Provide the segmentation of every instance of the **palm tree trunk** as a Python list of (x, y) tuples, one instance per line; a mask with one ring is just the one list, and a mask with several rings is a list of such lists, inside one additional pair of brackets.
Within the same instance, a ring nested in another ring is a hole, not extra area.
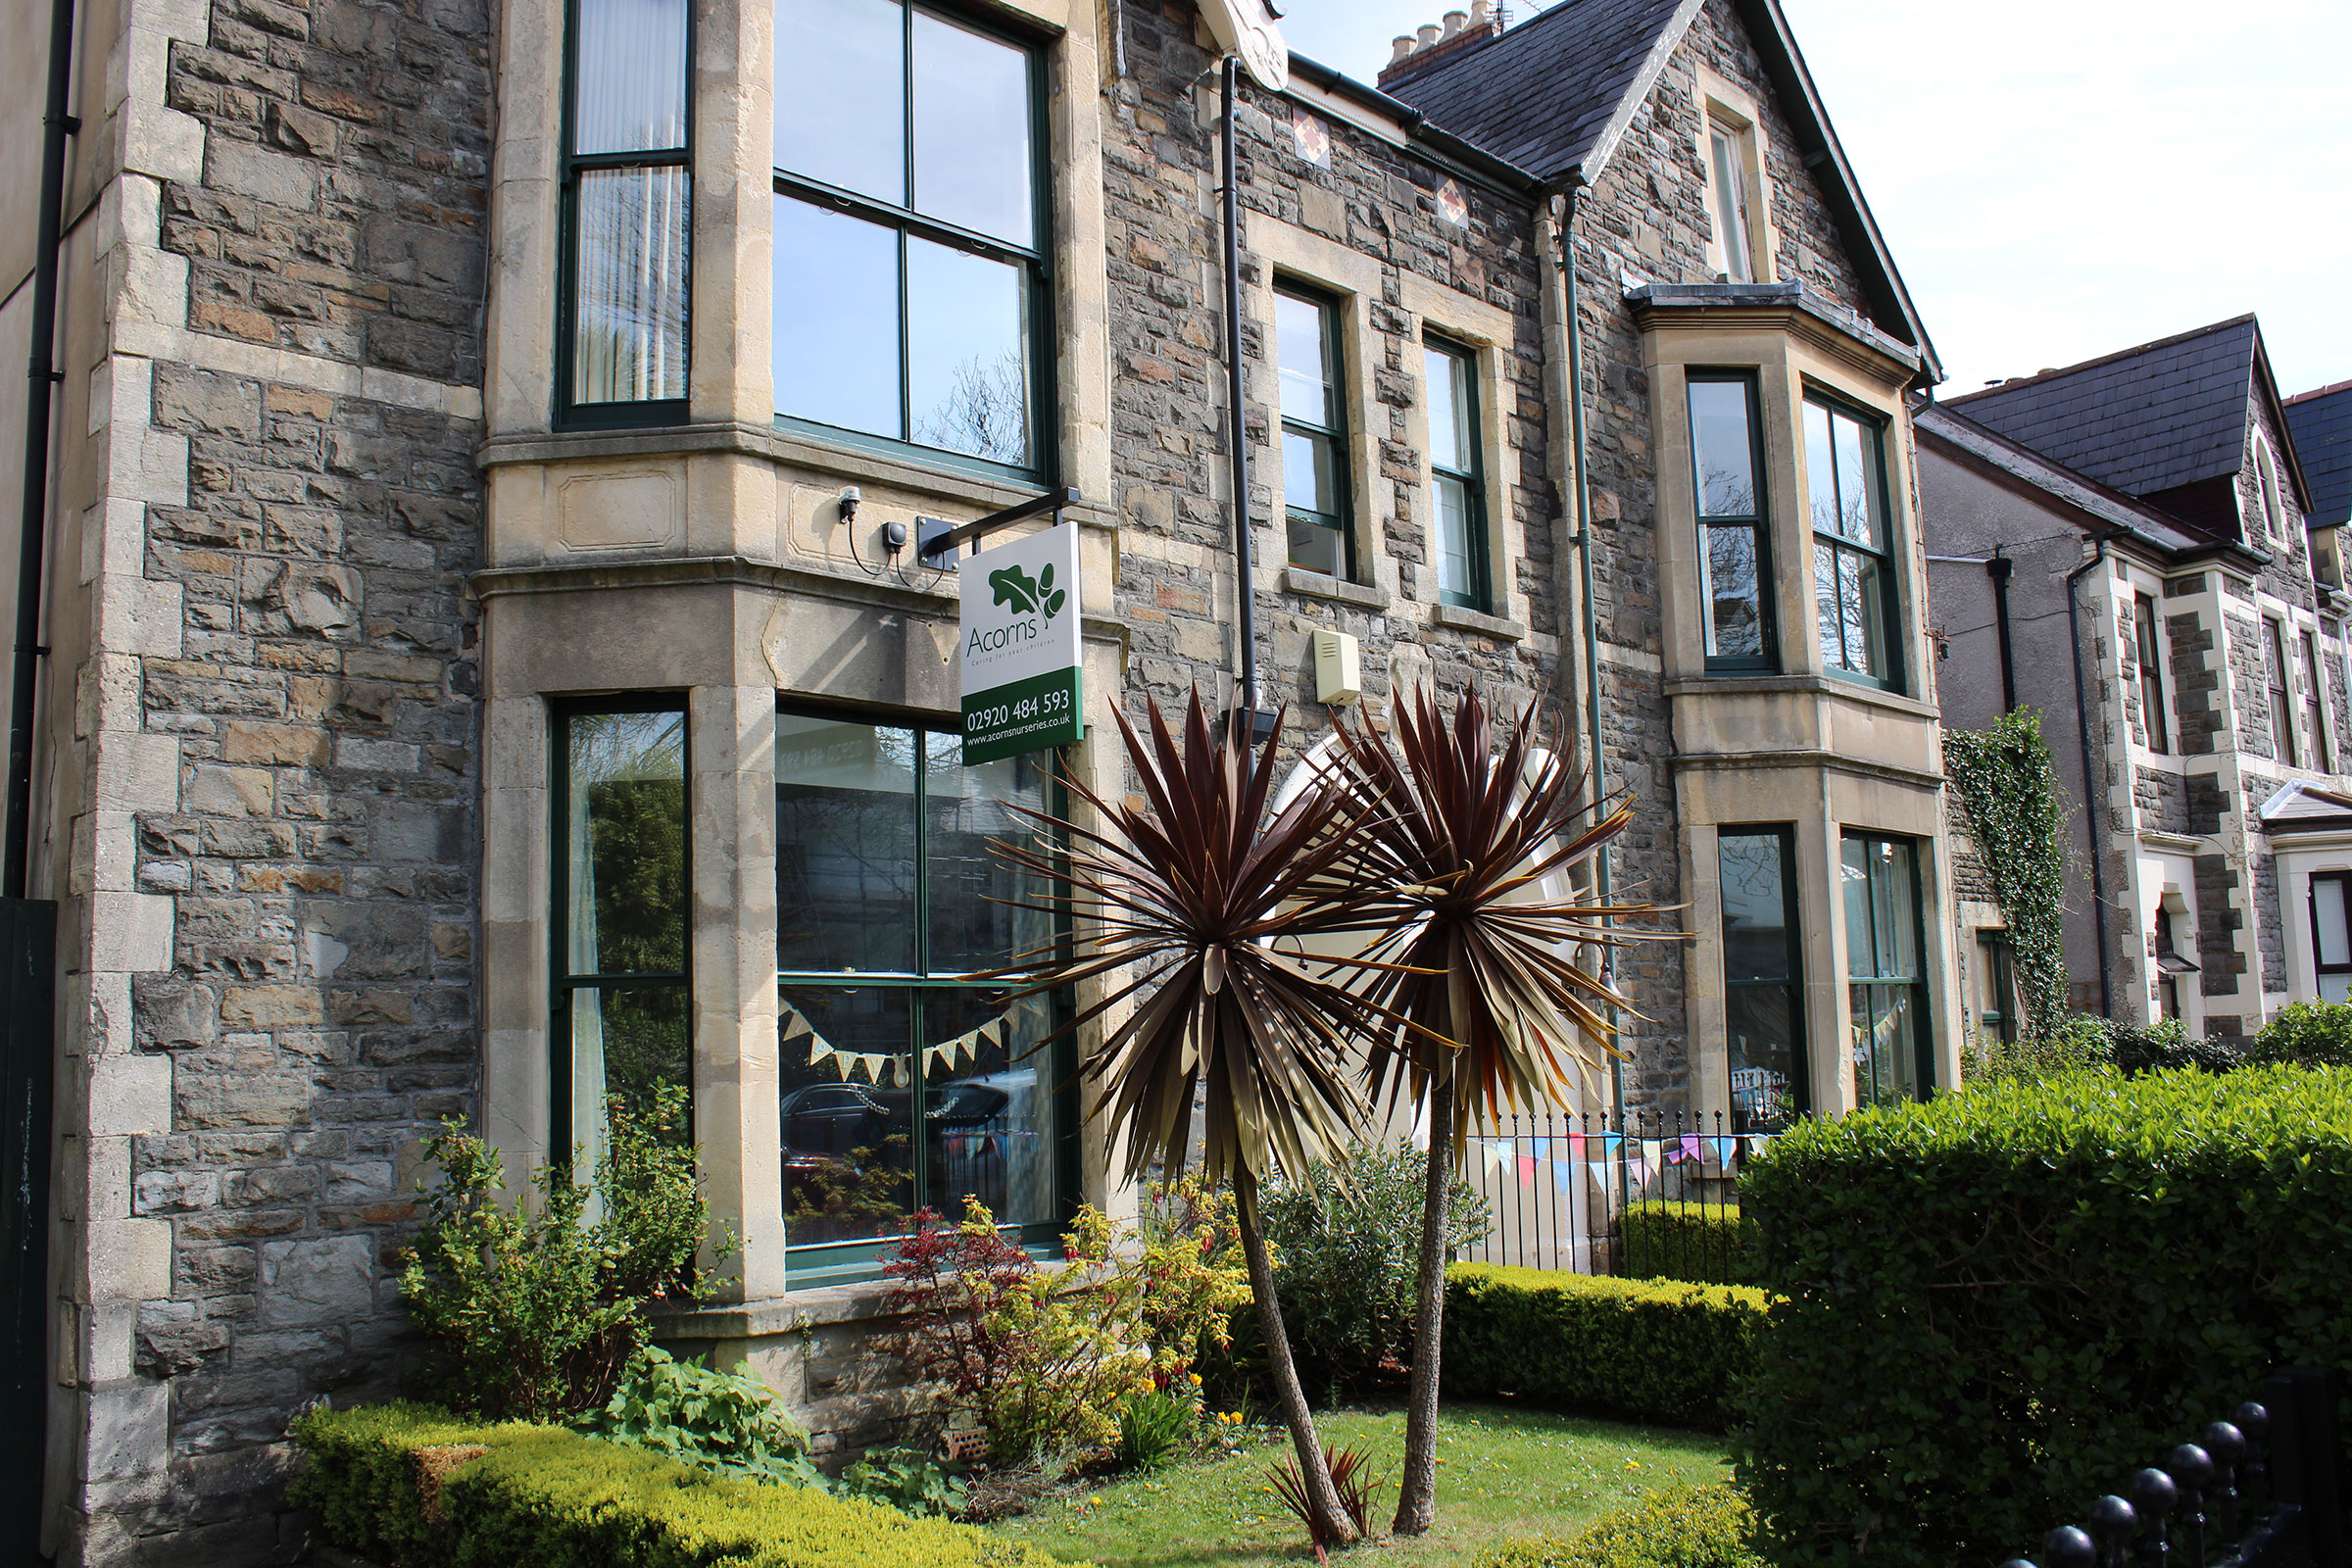
[(1357, 1533), (1340, 1504), (1320, 1439), (1302, 1392), (1288, 1342), (1260, 1222), (1255, 1175), (1237, 1161), (1234, 1174), (1237, 1219), (1277, 1401), (1298, 1452), (1306, 1495), (1315, 1516), (1309, 1528), (1322, 1541), (1341, 1545), (1355, 1541)]
[(1453, 1178), (1453, 1086), (1448, 1080), (1431, 1084), (1424, 1211), (1418, 1266), (1413, 1348), (1403, 1464), (1393, 1530), (1396, 1535), (1418, 1535), (1435, 1523), (1436, 1424), (1440, 1390), (1446, 1239)]

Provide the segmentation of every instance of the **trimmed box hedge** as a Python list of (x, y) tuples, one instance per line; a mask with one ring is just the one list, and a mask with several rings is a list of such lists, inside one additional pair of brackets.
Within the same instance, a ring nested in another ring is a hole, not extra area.
[(293, 1434), (306, 1458), (289, 1496), (315, 1512), (323, 1535), (339, 1547), (407, 1568), (1054, 1568), (1048, 1555), (969, 1527), (909, 1517), (883, 1506), (802, 1489), (710, 1475), (646, 1450), (544, 1425), (472, 1425), (436, 1406), (398, 1402), (337, 1411), (316, 1409), (298, 1420)]
[(1626, 1205), (1619, 1217), (1619, 1257), (1616, 1272), (1631, 1279), (1662, 1278), (1693, 1282), (1752, 1285), (1751, 1237), (1739, 1205), (1646, 1200)]
[(1728, 1420), (1730, 1388), (1749, 1371), (1765, 1314), (1765, 1297), (1754, 1289), (1696, 1283), (1636, 1280), (1483, 1264), (1457, 1264), (1448, 1269), (1443, 1350), (1443, 1390), (1452, 1397), (1484, 1397), (1508, 1394), (1544, 1404), (1638, 1420), (1720, 1429)]
[(1571, 1538), (1546, 1537), (1504, 1543), (1480, 1551), (1475, 1568), (1765, 1568), (1751, 1543), (1753, 1515), (1746, 1498), (1736, 1487), (1720, 1483), (1650, 1492), (1633, 1506), (1610, 1515)]
[(1896, 1568), (2000, 1561), (2034, 1544), (2188, 1434), (2254, 1395), (2267, 1372), (2288, 1364), (2352, 1369), (2352, 1315), (2340, 1306), (2352, 1266), (2352, 1070), (2265, 1067), (2225, 1074), (2072, 1075), (2036, 1084), (1995, 1084), (1914, 1106), (1800, 1125), (1743, 1175), (1742, 1202), (1757, 1231), (1759, 1282), (1775, 1299), (1735, 1451), (1771, 1557), (1788, 1564), (1886, 1563)]

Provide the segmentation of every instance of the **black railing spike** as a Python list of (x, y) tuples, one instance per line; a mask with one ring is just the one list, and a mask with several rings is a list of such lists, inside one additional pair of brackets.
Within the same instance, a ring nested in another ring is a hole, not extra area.
[(2044, 1542), (2042, 1555), (2046, 1568), (2097, 1568), (2098, 1553), (2096, 1544), (2088, 1534), (2078, 1527), (2066, 1526), (2051, 1532)]
[(2216, 1483), (2211, 1489), (2213, 1499), (2217, 1502), (2223, 1541), (2234, 1544), (2240, 1535), (2240, 1494), (2237, 1483), (2237, 1466), (2245, 1451), (2245, 1439), (2236, 1427), (2227, 1421), (2215, 1421), (2206, 1427), (2200, 1437), (2200, 1445), (2213, 1458), (2217, 1472)]
[(2269, 1460), (2270, 1417), (2265, 1405), (2249, 1400), (2240, 1403), (2232, 1413), (2231, 1422), (2245, 1436), (2246, 1455), (2240, 1466), (2240, 1489), (2251, 1509), (2260, 1509), (2276, 1499)]
[(2215, 1466), (2209, 1454), (2196, 1445), (2184, 1444), (2176, 1447), (2161, 1466), (2178, 1485), (2180, 1496), (2180, 1522), (2186, 1538), (2183, 1544), (2186, 1558), (2197, 1568), (2204, 1568), (2207, 1561), (2206, 1543), (2208, 1519), (2203, 1506), (2205, 1491), (2215, 1477)]
[(2109, 1494), (2100, 1497), (2091, 1507), (2088, 1523), (2090, 1532), (2098, 1544), (2101, 1568), (2127, 1568), (2131, 1544), (2137, 1532), (2138, 1518), (2129, 1499)]
[(2179, 1491), (2174, 1479), (2161, 1470), (2151, 1467), (2136, 1472), (2131, 1484), (2131, 1499), (2142, 1522), (2142, 1558), (2154, 1568), (2168, 1568), (2171, 1551), (2169, 1517), (2179, 1501)]

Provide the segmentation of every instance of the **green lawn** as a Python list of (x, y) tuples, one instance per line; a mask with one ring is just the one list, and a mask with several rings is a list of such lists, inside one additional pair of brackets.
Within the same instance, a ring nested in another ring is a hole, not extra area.
[[(1486, 1543), (1513, 1537), (1575, 1531), (1652, 1488), (1727, 1475), (1722, 1441), (1712, 1435), (1616, 1424), (1502, 1405), (1448, 1406), (1441, 1415), (1439, 1525), (1419, 1540), (1380, 1540), (1333, 1559), (1377, 1568), (1468, 1565)], [(1263, 1471), (1291, 1451), (1286, 1440), (1205, 1464), (1121, 1479), (991, 1527), (1068, 1560), (1092, 1561), (1105, 1568), (1243, 1568), (1311, 1559), (1301, 1527), (1266, 1490)], [(1393, 1513), (1405, 1416), (1395, 1413), (1339, 1412), (1322, 1418), (1326, 1439), (1338, 1446), (1370, 1446), (1376, 1472), (1387, 1479), (1375, 1522), (1383, 1532)]]

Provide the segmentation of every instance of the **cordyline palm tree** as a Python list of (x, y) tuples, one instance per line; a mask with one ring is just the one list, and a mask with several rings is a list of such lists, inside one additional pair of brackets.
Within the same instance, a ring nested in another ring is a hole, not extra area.
[(1384, 887), (1384, 896), (1349, 909), (1350, 924), (1371, 923), (1383, 932), (1359, 956), (1372, 1001), (1396, 1020), (1385, 1024), (1363, 1068), (1364, 1087), (1373, 1102), (1427, 1104), (1428, 1156), (1404, 1468), (1393, 1529), (1401, 1535), (1426, 1531), (1435, 1518), (1436, 1422), (1450, 1195), (1472, 1125), (1494, 1126), (1505, 1112), (1565, 1102), (1578, 1077), (1617, 1052), (1602, 1009), (1625, 1005), (1607, 979), (1576, 962), (1578, 951), (1670, 933), (1617, 931), (1611, 921), (1656, 913), (1646, 905), (1606, 906), (1544, 892), (1544, 880), (1576, 872), (1627, 825), (1631, 807), (1600, 812), (1556, 754), (1539, 747), (1534, 704), (1496, 734), (1487, 705), (1474, 689), (1462, 695), (1449, 731), (1438, 698), (1425, 689), (1396, 700), (1393, 739), (1366, 719), (1359, 728), (1342, 721), (1334, 772), (1358, 804), (1375, 803), (1350, 880)]
[(1076, 929), (1070, 949), (1023, 955), (998, 977), (1015, 979), (1027, 994), (1103, 978), (1102, 992), (1057, 1032), (1066, 1033), (1133, 1003), (1087, 1058), (1082, 1073), (1102, 1089), (1097, 1111), (1131, 1182), (1184, 1159), (1197, 1096), (1205, 1119), (1203, 1173), (1229, 1179), (1276, 1398), (1298, 1454), (1317, 1538), (1343, 1544), (1356, 1536), (1338, 1499), (1289, 1348), (1260, 1220), (1258, 1186), (1268, 1172), (1343, 1157), (1362, 1102), (1349, 1043), (1411, 1034), (1416, 1025), (1379, 998), (1387, 964), (1377, 957), (1304, 957), (1299, 947), (1362, 946), (1362, 910), (1394, 896), (1372, 879), (1389, 869), (1369, 840), (1382, 813), (1377, 800), (1336, 775), (1323, 775), (1266, 820), (1276, 743), (1254, 753), (1239, 730), (1217, 743), (1197, 690), (1184, 715), (1182, 749), (1154, 704), (1146, 735), (1118, 716), (1141, 803), (1114, 805), (1073, 781), (1068, 787), (1099, 813), (1104, 831), (1024, 810), (1052, 842), (997, 845), (1001, 857), (1068, 899)]

